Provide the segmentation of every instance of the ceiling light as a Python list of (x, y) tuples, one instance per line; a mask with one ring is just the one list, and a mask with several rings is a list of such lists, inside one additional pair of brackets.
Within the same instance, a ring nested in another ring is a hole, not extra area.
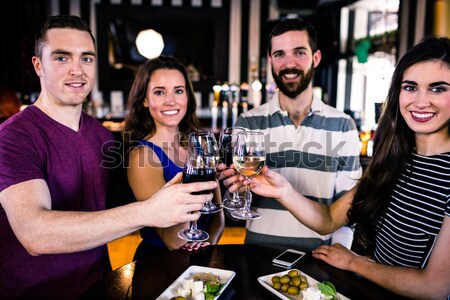
[(148, 29), (140, 32), (137, 36), (136, 41), (136, 45), (138, 50), (140, 54), (148, 59), (151, 59), (157, 57), (161, 54), (164, 47), (164, 42), (161, 34), (152, 29)]

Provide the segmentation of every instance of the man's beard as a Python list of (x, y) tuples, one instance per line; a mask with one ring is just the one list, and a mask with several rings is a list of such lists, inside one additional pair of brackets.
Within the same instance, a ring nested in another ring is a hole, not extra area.
[[(304, 70), (294, 69), (296, 68), (285, 69), (281, 70), (277, 76), (272, 66), (272, 74), (275, 81), (280, 91), (288, 97), (293, 99), (304, 91), (308, 86), (312, 80), (314, 76), (315, 70), (312, 64), (310, 68), (305, 75)], [(288, 73), (301, 75), (299, 81), (294, 82), (284, 83), (282, 78), (284, 74), (290, 74)]]

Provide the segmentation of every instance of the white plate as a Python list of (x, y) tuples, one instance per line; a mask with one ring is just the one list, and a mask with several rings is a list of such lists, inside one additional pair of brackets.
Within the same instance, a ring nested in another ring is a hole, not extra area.
[(177, 290), (182, 284), (185, 279), (191, 278), (196, 273), (204, 272), (207, 273), (211, 273), (220, 277), (220, 282), (224, 285), (220, 291), (219, 295), (213, 299), (218, 299), (222, 293), (231, 281), (235, 275), (234, 271), (225, 270), (221, 269), (192, 265), (175, 280), (156, 300), (170, 300), (171, 297), (179, 296)]
[[(258, 280), (261, 285), (277, 296), (281, 299), (286, 300), (299, 300), (303, 299), (302, 293), (301, 291), (299, 295), (290, 295), (287, 293), (283, 293), (274, 289), (272, 286), (272, 283), (271, 278), (274, 276), (282, 276), (288, 274), (289, 271), (294, 270), (300, 271), (299, 272), (299, 273), (307, 278), (308, 287), (315, 286), (317, 286), (318, 282), (318, 281), (306, 274), (297, 269), (292, 269), (259, 277)], [(339, 293), (337, 293), (338, 298), (341, 300), (350, 300), (349, 298)]]

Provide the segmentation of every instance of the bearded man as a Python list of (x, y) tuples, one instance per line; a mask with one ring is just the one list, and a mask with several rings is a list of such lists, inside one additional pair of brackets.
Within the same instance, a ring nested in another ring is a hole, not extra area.
[[(322, 203), (330, 204), (341, 195), (352, 188), (361, 174), (359, 158), (360, 149), (358, 132), (355, 124), (351, 117), (333, 107), (327, 105), (313, 93), (312, 84), (315, 69), (321, 61), (321, 51), (317, 49), (316, 33), (312, 25), (302, 19), (284, 19), (274, 27), (269, 37), (268, 51), (269, 61), (272, 67), (272, 73), (278, 89), (270, 101), (241, 115), (235, 125), (248, 129), (263, 131), (266, 135), (266, 163), (268, 167), (284, 175), (299, 192), (309, 198)], [(315, 249), (321, 245), (338, 242), (350, 249), (353, 238), (353, 231), (348, 227), (343, 227), (331, 235), (322, 236), (304, 226), (285, 208), (274, 199), (255, 195), (252, 207), (263, 215), (261, 219), (247, 221), (245, 243), (279, 245), (309, 251)], [(229, 170), (221, 173), (231, 175)]]

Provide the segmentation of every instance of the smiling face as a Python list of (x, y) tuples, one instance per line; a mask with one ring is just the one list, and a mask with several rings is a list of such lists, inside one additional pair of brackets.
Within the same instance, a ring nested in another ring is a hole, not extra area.
[(53, 28), (47, 32), (47, 39), (43, 46), (41, 57), (33, 57), (32, 61), (36, 72), (40, 79), (42, 90), (43, 100), (58, 106), (77, 106), (82, 104), (91, 90), (95, 81), (96, 71), (95, 59), (96, 57), (94, 44), (91, 37), (88, 32), (74, 29)]
[(148, 85), (146, 97), (144, 101), (144, 106), (149, 108), (150, 113), (154, 120), (157, 129), (163, 127), (171, 127), (178, 128), (178, 125), (185, 115), (186, 113), (188, 102), (188, 96), (186, 88), (186, 82), (182, 73), (177, 70), (171, 69), (158, 69), (152, 73)]
[(404, 71), (399, 99), (400, 111), (408, 126), (418, 135), (440, 135), (449, 136), (448, 128), (450, 117), (450, 70), (446, 65), (439, 61), (429, 61), (417, 63)]
[(272, 73), (275, 81), (281, 92), (290, 98), (294, 98), (305, 90), (309, 86), (314, 75), (314, 69), (319, 63), (321, 58), (321, 54), (319, 50), (313, 53), (310, 45), (307, 31), (301, 30), (295, 30), (286, 32), (280, 35), (272, 37), (271, 46), (270, 60), (272, 67)]

